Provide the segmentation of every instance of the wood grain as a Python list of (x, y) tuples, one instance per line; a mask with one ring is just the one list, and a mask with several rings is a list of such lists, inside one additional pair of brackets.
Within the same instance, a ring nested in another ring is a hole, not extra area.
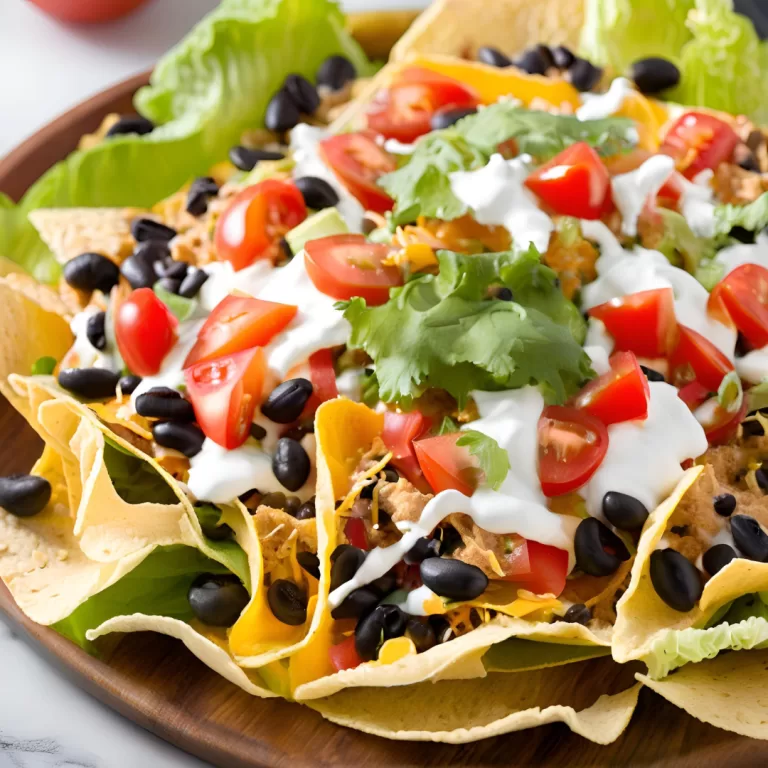
[[(101, 659), (92, 658), (52, 630), (33, 624), (19, 612), (5, 587), (0, 584), (0, 610), (17, 624), (25, 638), (80, 685), (104, 703), (159, 736), (200, 757), (225, 768), (253, 768), (257, 766), (449, 766), (674, 766), (680, 768), (768, 765), (768, 743), (754, 741), (699, 723), (647, 690), (641, 694), (639, 708), (627, 732), (615, 744), (602, 748), (572, 734), (564, 725), (554, 725), (462, 746), (393, 742), (335, 726), (308, 709), (282, 701), (254, 699), (206, 668), (178, 641), (147, 633), (126, 636), (113, 643)], [(149, 78), (143, 73), (94, 97), (49, 124), (0, 162), (0, 190), (17, 200), (42, 173), (76, 147), (80, 135), (96, 128), (106, 112), (129, 112), (133, 92)], [(29, 470), (41, 449), (39, 438), (3, 398), (0, 402), (0, 473)], [(588, 704), (591, 679), (632, 674), (601, 660), (571, 666)]]

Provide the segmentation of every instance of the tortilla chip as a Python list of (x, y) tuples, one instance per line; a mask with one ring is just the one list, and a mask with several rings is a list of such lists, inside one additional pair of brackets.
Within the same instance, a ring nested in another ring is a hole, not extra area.
[(92, 641), (114, 632), (128, 632), (154, 631), (181, 640), (194, 655), (215, 672), (250, 694), (263, 698), (269, 698), (279, 696), (267, 688), (256, 672), (246, 672), (237, 665), (229, 654), (218, 644), (197, 631), (189, 624), (173, 618), (140, 614), (135, 614), (112, 618), (94, 629), (88, 630), (86, 634), (88, 639)]
[(636, 705), (640, 686), (636, 685), (613, 695), (598, 695), (602, 686), (595, 681), (603, 681), (617, 670), (610, 660), (595, 660), (579, 665), (577, 673), (571, 666), (514, 674), (493, 674), (484, 679), (420, 684), (398, 689), (375, 689), (363, 688), (343, 691), (329, 698), (310, 702), (310, 706), (335, 723), (390, 739), (413, 741), (419, 740), (461, 744), (550, 723), (563, 722), (574, 732), (597, 743), (606, 744), (616, 740), (627, 726)]
[(132, 252), (135, 242), (130, 233), (131, 220), (147, 212), (138, 208), (63, 208), (61, 209), (41, 209), (30, 212), (29, 219), (60, 264), (64, 264), (81, 253), (88, 252), (99, 252), (119, 264)]

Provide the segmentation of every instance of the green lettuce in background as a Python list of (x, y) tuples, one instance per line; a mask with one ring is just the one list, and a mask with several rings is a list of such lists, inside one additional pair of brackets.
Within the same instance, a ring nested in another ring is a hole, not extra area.
[(733, 10), (733, 0), (587, 0), (585, 23), (582, 32), (580, 52), (598, 64), (611, 67), (615, 74), (625, 73), (635, 60), (649, 56), (660, 56), (675, 61), (682, 73), (680, 85), (664, 94), (665, 98), (685, 104), (711, 107), (738, 114), (743, 113), (760, 123), (768, 121), (768, 44), (761, 42), (751, 21)]
[(137, 93), (135, 103), (138, 111), (160, 126), (147, 136), (119, 136), (86, 151), (77, 151), (51, 169), (31, 187), (17, 207), (0, 194), (0, 254), (16, 262), (42, 281), (55, 282), (61, 270), (26, 218), (29, 211), (39, 208), (85, 206), (149, 206), (178, 189), (191, 178), (203, 174), (215, 163), (225, 159), (228, 149), (239, 142), (243, 130), (261, 126), (267, 103), (289, 73), (300, 73), (313, 80), (321, 63), (331, 54), (347, 55), (362, 76), (368, 73), (370, 65), (360, 47), (344, 30), (344, 15), (332, 0), (224, 0), (219, 7), (196, 26), (186, 38), (161, 59), (152, 75), (151, 84)]

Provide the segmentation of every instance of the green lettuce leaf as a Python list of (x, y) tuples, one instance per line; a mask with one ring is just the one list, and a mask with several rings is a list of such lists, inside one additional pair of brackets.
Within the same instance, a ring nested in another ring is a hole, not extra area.
[(713, 257), (715, 253), (715, 247), (712, 239), (700, 237), (695, 235), (684, 217), (679, 213), (660, 207), (657, 212), (661, 218), (663, 226), (662, 240), (653, 247), (666, 256), (672, 264), (682, 267), (691, 274), (695, 274), (700, 265)]
[[(577, 309), (557, 288), (555, 272), (541, 264), (534, 247), (519, 255), (510, 252), (467, 256), (446, 252), (439, 252), (440, 275), (419, 275), (401, 288), (392, 289), (388, 303), (370, 308), (361, 297), (340, 305), (352, 326), (349, 347), (364, 349), (373, 360), (382, 400), (407, 406), (431, 386), (446, 390), (463, 405), (472, 389), (490, 390), (521, 387), (531, 383), (543, 385), (550, 400), (561, 403), (592, 375), (588, 358), (578, 342), (584, 336), (583, 321)], [(513, 293), (513, 302), (489, 298), (492, 286), (507, 286)]]
[(136, 109), (159, 126), (147, 136), (118, 136), (85, 151), (78, 151), (51, 169), (29, 190), (17, 207), (0, 204), (0, 255), (6, 256), (43, 281), (56, 282), (61, 270), (26, 218), (35, 208), (85, 206), (148, 206), (178, 190), (188, 179), (205, 174), (212, 165), (226, 158), (228, 149), (239, 142), (244, 130), (261, 126), (266, 105), (287, 74), (297, 72), (313, 79), (322, 61), (333, 53), (348, 56), (362, 76), (368, 73), (370, 66), (360, 48), (344, 30), (344, 17), (332, 0), (224, 0), (219, 7), (196, 26), (188, 36), (157, 63), (150, 85), (136, 93)]
[(44, 356), (39, 358), (32, 364), (31, 375), (52, 375), (57, 364), (57, 360), (55, 358), (48, 356)]
[(753, 387), (746, 391), (745, 396), (747, 400), (747, 409), (749, 413), (768, 408), (768, 381), (764, 381), (758, 385)]
[(164, 303), (179, 322), (183, 322), (191, 317), (194, 313), (198, 306), (198, 302), (194, 299), (185, 298), (164, 288), (159, 280), (153, 287), (153, 290), (159, 299)]
[(120, 497), (129, 504), (153, 503), (162, 504), (178, 504), (178, 498), (166, 481), (148, 461), (133, 454), (109, 438), (105, 438), (104, 459), (107, 470), (114, 487)]
[(206, 544), (215, 555), (215, 559), (240, 578), (243, 583), (250, 592), (251, 587), (250, 576), (250, 568), (247, 554), (235, 539), (231, 528), (222, 522), (223, 510), (213, 504), (201, 503), (194, 506), (195, 511), (206, 539)]
[(86, 638), (87, 631), (116, 616), (137, 613), (170, 617), (185, 621), (191, 620), (193, 616), (187, 597), (188, 590), (195, 578), (202, 573), (227, 574), (228, 569), (192, 547), (176, 545), (156, 548), (143, 562), (113, 585), (91, 597), (66, 618), (54, 624), (53, 628), (89, 652), (94, 652), (94, 646)]
[(479, 465), (485, 476), (485, 481), (493, 490), (498, 490), (509, 472), (510, 466), (509, 457), (507, 451), (499, 446), (496, 440), (485, 434), (475, 430), (465, 430), (457, 441), (457, 446), (466, 446), (471, 454), (477, 459)]
[(609, 655), (610, 647), (540, 642), (513, 637), (490, 647), (483, 657), (483, 664), (488, 672), (512, 672), (537, 669), (552, 666), (557, 666), (587, 659)]
[(715, 235), (725, 236), (729, 234), (734, 227), (740, 227), (751, 232), (757, 232), (768, 226), (768, 191), (747, 205), (735, 205), (727, 204), (715, 206)]

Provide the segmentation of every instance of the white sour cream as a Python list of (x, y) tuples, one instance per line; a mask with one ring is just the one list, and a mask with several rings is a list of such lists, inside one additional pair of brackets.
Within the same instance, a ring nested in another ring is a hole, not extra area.
[(75, 339), (72, 349), (77, 354), (77, 367), (87, 368), (91, 367), (115, 370), (113, 357), (106, 351), (100, 351), (91, 344), (87, 336), (87, 325), (90, 318), (101, 311), (92, 307), (75, 315), (70, 322), (70, 327)]
[(364, 207), (347, 190), (339, 181), (333, 171), (325, 165), (319, 154), (319, 143), (330, 135), (327, 130), (300, 122), (291, 132), (290, 137), (290, 146), (295, 164), (293, 174), (295, 178), (306, 176), (311, 176), (323, 179), (336, 191), (340, 200), (336, 207), (339, 213), (347, 224), (351, 232), (363, 232)]
[(396, 139), (388, 139), (383, 143), (383, 147), (388, 153), (399, 155), (411, 155), (415, 150), (416, 144), (414, 143), (409, 144), (400, 142)]
[(579, 120), (591, 120), (607, 118), (620, 110), (627, 96), (634, 92), (633, 86), (629, 80), (623, 77), (618, 77), (613, 80), (608, 90), (602, 94), (596, 94), (586, 93), (582, 94), (583, 105), (577, 109), (576, 115)]
[(413, 616), (426, 616), (430, 614), (425, 608), (425, 603), (438, 597), (435, 593), (430, 590), (426, 585), (422, 585), (403, 596), (395, 593), (394, 599), (387, 598), (383, 600), (383, 604), (392, 604), (396, 605), (407, 614)]
[(713, 175), (712, 170), (706, 170), (697, 175), (694, 182), (690, 182), (680, 174), (676, 174), (677, 183), (681, 185), (681, 200), (680, 205), (682, 214), (694, 234), (701, 237), (713, 237), (715, 230), (715, 207), (712, 188), (709, 183)]
[(535, 197), (525, 188), (523, 183), (528, 175), (530, 156), (523, 155), (508, 161), (499, 154), (494, 154), (486, 166), (475, 171), (460, 171), (449, 174), (451, 188), (455, 196), (474, 211), (474, 217), (480, 224), (504, 226), (509, 232), (516, 248), (526, 250), (532, 242), (540, 253), (544, 253), (547, 249), (554, 226), (552, 219), (538, 207)]
[(344, 371), (336, 377), (336, 383), (338, 394), (343, 397), (356, 401), (360, 401), (362, 394), (361, 386), (364, 373), (364, 369), (360, 368), (351, 368)]
[(231, 263), (224, 261), (219, 261), (206, 265), (204, 270), (209, 276), (201, 288), (197, 297), (201, 307), (207, 312), (211, 312), (223, 299), (236, 290), (255, 296), (264, 285), (273, 271), (273, 267), (270, 261), (266, 259), (260, 259), (250, 266), (236, 272)]
[(657, 194), (666, 181), (674, 171), (674, 162), (672, 158), (665, 155), (654, 155), (633, 171), (615, 176), (611, 182), (613, 199), (622, 216), (622, 232), (629, 237), (635, 237), (637, 233), (637, 220), (648, 198), (654, 203)]
[(740, 378), (752, 384), (759, 384), (763, 381), (768, 378), (768, 347), (765, 347), (751, 351), (744, 356), (735, 360), (735, 368)]
[(723, 278), (736, 268), (745, 264), (753, 264), (768, 268), (768, 235), (760, 233), (753, 244), (740, 244), (727, 247), (719, 251), (713, 260), (723, 266)]

